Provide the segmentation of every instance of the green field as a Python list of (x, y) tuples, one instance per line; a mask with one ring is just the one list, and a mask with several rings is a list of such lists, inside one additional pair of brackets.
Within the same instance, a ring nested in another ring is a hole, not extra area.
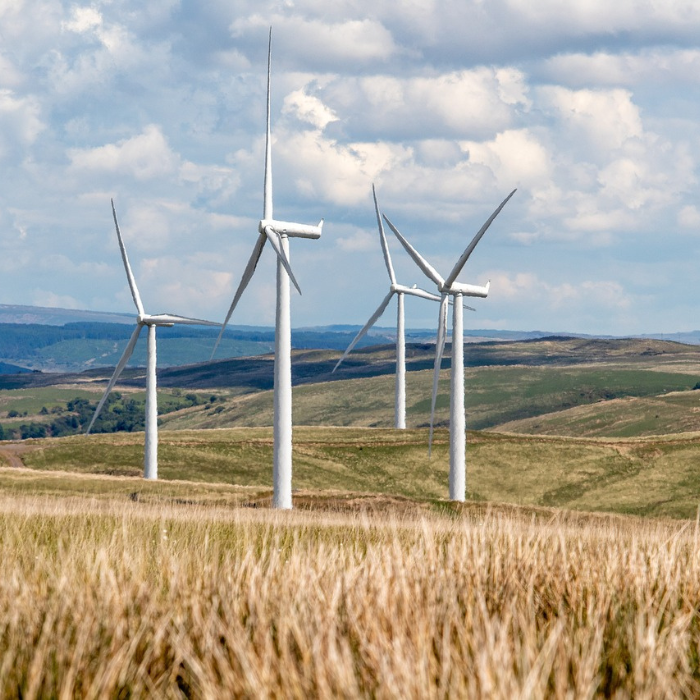
[[(553, 507), (681, 518), (694, 517), (700, 500), (700, 473), (696, 467), (700, 444), (700, 434), (628, 440), (558, 438), (469, 432), (467, 455), (467, 498), (479, 502), (503, 502), (535, 507)], [(21, 459), (32, 471), (16, 477), (13, 487), (0, 478), (0, 490), (37, 488), (38, 473), (70, 472), (75, 475), (128, 478), (124, 493), (143, 490), (155, 493), (161, 488), (167, 491), (170, 481), (187, 481), (200, 484), (220, 485), (226, 489), (243, 487), (255, 490), (263, 505), (268, 502), (271, 484), (272, 436), (269, 428), (244, 428), (223, 430), (163, 431), (160, 436), (159, 475), (163, 482), (148, 485), (142, 481), (143, 433), (84, 436), (28, 441)], [(333, 494), (367, 494), (406, 498), (433, 505), (447, 498), (448, 464), (448, 434), (444, 429), (437, 430), (432, 459), (427, 458), (427, 430), (407, 430), (308, 427), (295, 429), (294, 458), (294, 488), (306, 492)], [(5, 471), (3, 479), (21, 472)], [(99, 480), (90, 490), (100, 489)], [(20, 484), (31, 475), (26, 487)]]
[[(478, 502), (505, 502), (537, 507), (556, 507), (678, 517), (693, 517), (700, 497), (700, 480), (694, 475), (700, 425), (700, 392), (695, 390), (700, 372), (697, 349), (656, 341), (554, 341), (469, 345), (466, 352), (474, 365), (465, 371), (468, 426), (473, 429), (468, 438), (468, 498)], [(435, 451), (431, 461), (426, 456), (432, 377), (429, 346), (411, 347), (407, 389), (408, 431), (393, 431), (394, 378), (391, 348), (384, 347), (360, 351), (340, 379), (330, 373), (337, 351), (308, 351), (295, 354), (294, 422), (295, 426), (294, 487), (303, 491), (382, 495), (436, 502), (447, 497), (448, 370), (442, 370), (437, 403)], [(184, 481), (257, 489), (267, 494), (271, 485), (272, 437), (272, 392), (266, 389), (271, 363), (268, 357), (226, 361), (164, 371), (167, 384), (180, 379), (184, 388), (163, 387), (158, 391), (161, 411), (160, 476), (164, 481)], [(21, 458), (26, 466), (43, 473), (58, 471), (138, 479), (142, 469), (143, 433), (136, 432), (27, 441)], [(0, 391), (0, 423), (10, 425), (28, 421), (47, 421), (76, 395), (96, 401), (104, 385), (92, 372), (73, 384)], [(144, 401), (138, 378), (143, 370), (131, 370), (124, 389), (132, 399)], [(201, 403), (177, 410), (187, 392), (194, 392)], [(313, 382), (316, 377), (334, 380)]]

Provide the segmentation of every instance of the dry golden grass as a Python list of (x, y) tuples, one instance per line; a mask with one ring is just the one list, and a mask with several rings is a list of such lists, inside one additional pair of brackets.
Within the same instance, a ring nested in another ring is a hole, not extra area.
[(444, 516), (384, 512), (380, 516), (165, 505), (71, 498), (20, 497), (0, 497), (0, 690), (3, 697), (416, 697), (674, 697), (700, 694), (700, 627), (696, 613), (700, 602), (700, 554), (697, 524), (490, 508), (452, 512)]

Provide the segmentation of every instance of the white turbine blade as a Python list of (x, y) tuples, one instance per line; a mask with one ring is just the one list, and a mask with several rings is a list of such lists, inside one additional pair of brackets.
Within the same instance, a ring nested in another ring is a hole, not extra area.
[(272, 29), (271, 26), (269, 32), (268, 56), (267, 95), (266, 137), (265, 163), (264, 184), (264, 207), (263, 218), (269, 220), (273, 218), (272, 187), (271, 144), (270, 110), (271, 94), (271, 39)]
[(363, 328), (359, 331), (335, 366), (332, 372), (335, 372), (344, 359), (345, 359), (359, 341), (368, 331), (383, 313), (385, 310), (395, 292), (394, 291), (390, 291), (370, 318)]
[(476, 312), (476, 309), (468, 305), (463, 303), (463, 308), (469, 310), (473, 312)]
[(385, 214), (382, 215), (384, 219), (390, 227), (408, 253), (427, 277), (433, 281), (439, 287), (444, 284), (444, 280), (434, 268), (421, 256), (401, 234), (391, 222)]
[(292, 271), (289, 261), (285, 252), (281, 245), (279, 236), (271, 226), (266, 226), (264, 229), (264, 233), (274, 249), (280, 261), (285, 269), (297, 291), (301, 294), (301, 290)]
[(372, 188), (376, 215), (380, 236), (380, 240), (386, 267), (392, 284), (396, 284), (396, 279), (390, 255), (382, 221), (378, 205), (375, 188), (373, 183)]
[(207, 326), (220, 326), (220, 323), (200, 319), (190, 318), (172, 314), (156, 314), (149, 317), (157, 324), (163, 323), (172, 324), (198, 325)]
[(406, 290), (404, 290), (404, 293), (410, 295), (434, 301), (440, 301), (441, 297), (440, 296), (426, 291), (419, 288), (409, 288)]
[(446, 340), (447, 328), (447, 321), (448, 299), (447, 295), (442, 296), (439, 312), (438, 327), (436, 346), (436, 354), (434, 368), (433, 386), (432, 393), (429, 444), (429, 457), (431, 456), (434, 427), (434, 416), (435, 414), (440, 368)]
[(474, 237), (448, 276), (445, 281), (445, 286), (450, 287), (461, 271), (466, 262), (481, 239), (493, 221), (516, 191), (515, 188), (503, 201), (484, 224)]
[(144, 310), (134, 277), (130, 266), (126, 250), (120, 231), (117, 219), (114, 203), (112, 198), (111, 202), (114, 221), (118, 238), (118, 241), (125, 269), (133, 300), (137, 309), (138, 314), (142, 315), (144, 314)]
[(85, 434), (89, 434), (107, 398), (117, 381), (133, 352), (143, 325), (138, 323), (119, 361), (100, 401), (97, 406), (91, 421)]
[(226, 326), (232, 314), (244, 291), (253, 275), (260, 257), (267, 238), (264, 234), (260, 234), (254, 248), (251, 256), (245, 269), (240, 283), (224, 321), (221, 325), (221, 330), (216, 342), (210, 359), (213, 359), (215, 353), (220, 343)]

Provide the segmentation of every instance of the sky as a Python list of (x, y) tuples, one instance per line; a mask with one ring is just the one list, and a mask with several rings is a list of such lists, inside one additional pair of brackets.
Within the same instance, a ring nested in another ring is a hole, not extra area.
[[(474, 299), (464, 327), (621, 335), (698, 330), (700, 117), (700, 4), (695, 0), (370, 0), (226, 0), (105, 0), (88, 3), (53, 0), (0, 0), (0, 302), (119, 312), (133, 310), (111, 217), (112, 197), (146, 310), (222, 321), (255, 242), (262, 211), (267, 39), (272, 25), (272, 106), (274, 209), (276, 218), (309, 224), (326, 219), (321, 240), (291, 240), (291, 263), (303, 294), (292, 293), (292, 326), (365, 323), (388, 290), (370, 189), (375, 183), (381, 208), (416, 249), (445, 277), (478, 229), (511, 190), (518, 189), (470, 257), (459, 281), (492, 285), (488, 299)], [(274, 325), (275, 259), (267, 245), (255, 275), (232, 318), (233, 324)], [(392, 236), (390, 246), (399, 282), (435, 291)], [(407, 327), (434, 328), (438, 305), (412, 297), (406, 302)], [(379, 324), (394, 324), (393, 304)]]

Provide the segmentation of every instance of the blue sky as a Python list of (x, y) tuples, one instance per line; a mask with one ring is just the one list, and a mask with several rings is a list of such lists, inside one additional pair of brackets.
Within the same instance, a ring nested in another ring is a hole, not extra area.
[[(0, 302), (128, 312), (132, 305), (114, 237), (109, 201), (113, 196), (146, 309), (222, 320), (255, 241), (262, 200), (267, 31), (273, 25), (273, 167), (276, 217), (306, 223), (327, 220), (320, 241), (292, 240), (292, 264), (304, 294), (291, 297), (293, 326), (364, 322), (388, 290), (370, 193), (374, 181), (383, 211), (438, 270), (448, 272), (474, 233), (511, 189), (519, 189), (470, 258), (460, 280), (482, 285), (490, 278), (491, 292), (465, 320), (467, 327), (625, 334), (699, 329), (700, 204), (696, 195), (700, 155), (700, 4), (694, 1), (472, 0), (219, 2), (109, 0), (84, 4), (44, 0), (0, 0)], [(269, 248), (231, 323), (274, 324), (274, 259)], [(395, 241), (390, 241), (399, 281), (431, 288)], [(433, 327), (438, 311), (430, 301), (407, 300), (407, 325)], [(390, 310), (380, 324), (392, 324)]]

